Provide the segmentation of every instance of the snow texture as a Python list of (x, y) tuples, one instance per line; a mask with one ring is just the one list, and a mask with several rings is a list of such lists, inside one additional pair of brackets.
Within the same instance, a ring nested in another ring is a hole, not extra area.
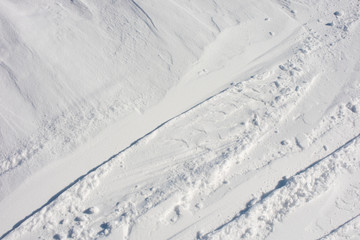
[(360, 49), (359, 0), (271, 0), (185, 1), (123, 0), (105, 1), (83, 0), (1, 0), (0, 8), (0, 239), (296, 239), (360, 239)]

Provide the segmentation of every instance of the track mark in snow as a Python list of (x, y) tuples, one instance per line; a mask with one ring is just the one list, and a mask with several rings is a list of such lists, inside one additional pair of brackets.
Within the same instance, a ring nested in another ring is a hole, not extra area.
[(318, 239), (319, 240), (335, 239), (339, 239), (342, 237), (349, 239), (346, 237), (348, 236), (354, 239), (360, 237), (360, 214), (359, 214), (354, 217), (350, 219), (333, 230), (324, 236)]
[[(157, 34), (156, 35), (157, 28), (152, 19), (146, 11), (134, 0), (129, 0), (133, 5), (134, 6), (135, 6), (137, 10), (144, 15), (146, 19), (144, 21), (145, 23), (153, 33), (155, 33), (156, 36)], [(150, 26), (148, 22), (150, 22), (151, 25)]]
[(59, 3), (59, 4), (63, 5), (62, 4), (66, 5), (71, 8), (73, 9), (74, 7), (72, 5), (74, 5), (78, 14), (83, 17), (88, 18), (86, 19), (91, 19), (93, 18), (93, 14), (92, 13), (88, 7), (83, 1), (79, 0), (70, 0), (71, 5), (70, 5), (63, 2)]

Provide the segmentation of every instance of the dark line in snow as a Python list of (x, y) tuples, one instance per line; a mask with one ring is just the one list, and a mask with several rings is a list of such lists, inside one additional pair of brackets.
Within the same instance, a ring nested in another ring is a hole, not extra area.
[(327, 155), (324, 157), (316, 161), (304, 169), (299, 171), (295, 174), (295, 176), (300, 174), (304, 172), (318, 164), (325, 159), (331, 156), (340, 151), (348, 146), (357, 139), (360, 138), (360, 134), (356, 135), (356, 136), (349, 140), (344, 144), (340, 146), (332, 152)]
[(317, 239), (318, 240), (324, 239), (325, 238), (336, 232), (349, 223), (359, 217), (360, 217), (360, 214), (357, 215), (345, 222), (329, 232), (329, 233)]
[(147, 13), (140, 5), (135, 2), (135, 0), (130, 0), (131, 3), (149, 20), (152, 26), (153, 27), (149, 26), (147, 22), (148, 21), (144, 21), (148, 26), (151, 30), (153, 30), (152, 27), (156, 30), (157, 32), (157, 28), (152, 19)]

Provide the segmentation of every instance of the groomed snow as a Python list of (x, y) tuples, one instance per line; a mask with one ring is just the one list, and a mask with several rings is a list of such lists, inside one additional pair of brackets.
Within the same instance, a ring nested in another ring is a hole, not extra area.
[(360, 30), (359, 19), (360, 5), (357, 0), (340, 1), (332, 0), (271, 0), (187, 1), (183, 0), (155, 1), (29, 0), (16, 1), (4, 0), (0, 2), (0, 182), (0, 239), (317, 239), (360, 239), (360, 117)]

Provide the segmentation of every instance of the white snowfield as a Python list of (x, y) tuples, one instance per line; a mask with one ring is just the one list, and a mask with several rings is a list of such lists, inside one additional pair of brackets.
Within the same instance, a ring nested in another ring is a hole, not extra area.
[(356, 0), (195, 0), (110, 0), (0, 0), (0, 239), (218, 239), (360, 239), (360, 2)]

